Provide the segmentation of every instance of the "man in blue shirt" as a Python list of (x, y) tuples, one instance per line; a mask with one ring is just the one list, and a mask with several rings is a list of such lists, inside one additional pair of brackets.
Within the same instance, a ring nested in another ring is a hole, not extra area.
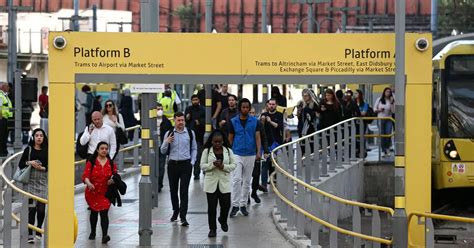
[(229, 127), (229, 134), (228, 138), (235, 156), (236, 168), (232, 173), (232, 208), (230, 215), (230, 217), (234, 217), (238, 213), (239, 209), (243, 215), (247, 217), (248, 213), (246, 208), (248, 197), (250, 190), (250, 183), (255, 161), (260, 159), (260, 152), (256, 152), (261, 150), (260, 123), (257, 118), (249, 115), (251, 104), (249, 100), (244, 98), (239, 101), (238, 107), (240, 114), (231, 119)]
[[(162, 144), (160, 149), (162, 154), (168, 154), (168, 176), (170, 187), (170, 192), (173, 209), (173, 214), (171, 218), (172, 222), (176, 221), (178, 216), (180, 217), (182, 226), (189, 226), (186, 217), (188, 206), (188, 189), (193, 167), (191, 166), (196, 162), (197, 148), (195, 134), (191, 129), (185, 128), (185, 118), (184, 113), (178, 112), (174, 114), (175, 128), (166, 132), (164, 141)], [(180, 191), (179, 198), (178, 197), (178, 186)], [(181, 204), (178, 202), (181, 198)]]

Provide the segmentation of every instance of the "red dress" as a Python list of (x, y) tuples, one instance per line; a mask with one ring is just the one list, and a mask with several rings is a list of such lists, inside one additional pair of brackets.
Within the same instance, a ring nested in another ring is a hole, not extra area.
[[(95, 189), (91, 190), (86, 186), (85, 193), (85, 198), (91, 210), (96, 211), (100, 211), (109, 209), (111, 204), (108, 198), (105, 197), (108, 187), (107, 181), (111, 178), (112, 174), (111, 167), (108, 159), (103, 167), (98, 160), (96, 160), (91, 175), (91, 163), (88, 161), (82, 176), (83, 182), (87, 178), (89, 178), (90, 182), (94, 185)], [(117, 168), (114, 163), (114, 173), (117, 173)]]

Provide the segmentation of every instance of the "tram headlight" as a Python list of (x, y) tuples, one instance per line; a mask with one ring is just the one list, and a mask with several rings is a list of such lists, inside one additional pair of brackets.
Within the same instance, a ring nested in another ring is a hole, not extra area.
[(449, 140), (444, 146), (444, 153), (447, 158), (451, 160), (461, 160), (460, 156), (458, 152), (454, 142), (453, 140)]
[(455, 150), (453, 150), (449, 152), (449, 154), (450, 158), (454, 159), (458, 156), (458, 152)]
[(425, 38), (420, 38), (415, 41), (415, 46), (418, 51), (422, 52), (426, 51), (429, 47), (429, 43), (427, 39)]
[(61, 50), (65, 48), (67, 44), (67, 43), (66, 39), (62, 36), (56, 36), (53, 40), (53, 45), (56, 49)]

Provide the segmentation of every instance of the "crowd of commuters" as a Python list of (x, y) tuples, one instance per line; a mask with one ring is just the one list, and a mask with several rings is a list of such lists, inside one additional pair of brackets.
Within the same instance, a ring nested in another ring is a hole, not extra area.
[[(271, 151), (280, 145), (291, 140), (285, 115), (276, 108), (287, 106), (287, 99), (280, 92), (278, 87), (272, 87), (271, 99), (267, 100), (259, 115), (247, 98), (238, 99), (238, 97), (229, 93), (227, 85), (221, 86), (219, 90), (213, 89), (212, 96), (212, 131), (208, 139), (204, 140), (205, 124), (204, 89), (191, 97), (191, 105), (182, 112), (178, 111), (178, 106), (181, 102), (177, 93), (167, 84), (164, 91), (157, 96), (157, 123), (160, 147), (158, 192), (162, 191), (165, 171), (166, 167), (169, 182), (172, 207), (171, 221), (181, 220), (181, 225), (185, 227), (191, 224), (187, 221), (188, 201), (188, 190), (192, 174), (197, 181), (204, 174), (204, 190), (207, 196), (208, 210), (209, 237), (216, 237), (217, 233), (216, 219), (218, 203), (220, 207), (220, 213), (217, 219), (223, 232), (229, 231), (228, 217), (233, 218), (240, 212), (244, 217), (249, 215), (248, 207), (251, 197), (257, 204), (261, 202), (257, 191), (268, 192), (269, 175), (275, 171), (269, 157)], [(84, 117), (84, 130), (78, 142), (87, 149), (87, 162), (81, 179), (86, 185), (85, 196), (90, 212), (90, 232), (89, 239), (95, 239), (97, 222), (100, 214), (102, 233), (102, 243), (107, 243), (110, 239), (108, 232), (108, 210), (116, 201), (121, 205), (119, 193), (124, 195), (126, 187), (117, 173), (117, 167), (113, 160), (118, 152), (120, 141), (119, 132), (125, 133), (125, 128), (137, 124), (134, 114), (133, 103), (129, 90), (124, 90), (119, 108), (113, 100), (107, 100), (102, 108), (101, 97), (92, 95), (90, 87), (85, 85), (78, 97), (80, 105), (76, 105), (76, 112)], [(320, 99), (311, 89), (303, 89), (302, 99), (297, 105), (298, 133), (300, 137), (331, 126), (345, 119), (362, 116), (371, 116), (373, 112), (380, 117), (391, 117), (394, 112), (394, 98), (390, 88), (386, 88), (375, 103), (373, 109), (364, 99), (364, 93), (360, 90), (343, 92), (327, 89)], [(43, 198), (47, 197), (48, 144), (45, 130), (35, 129), (19, 163), (19, 168), (32, 167), (31, 177), (25, 188), (30, 192)], [(29, 200), (29, 224), (35, 224), (41, 229), (45, 216), (45, 203)], [(2, 84), (0, 95), (0, 124), (10, 115), (6, 109), (12, 108), (6, 93), (8, 85)], [(40, 117), (47, 118), (48, 110), (47, 87), (43, 87), (40, 106)], [(388, 134), (392, 132), (392, 122), (383, 120), (381, 124), (381, 134)], [(391, 145), (390, 138), (384, 138), (381, 145), (385, 156), (389, 154)], [(28, 242), (34, 242), (35, 237), (41, 240), (41, 234), (35, 234), (30, 228)], [(5, 152), (7, 146), (0, 143), (0, 152)], [(5, 134), (0, 129), (0, 136)]]

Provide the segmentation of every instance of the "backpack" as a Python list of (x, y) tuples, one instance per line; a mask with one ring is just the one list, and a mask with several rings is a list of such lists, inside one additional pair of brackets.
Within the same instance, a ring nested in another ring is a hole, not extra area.
[(76, 143), (76, 154), (83, 159), (87, 158), (88, 149), (89, 141), (87, 144), (83, 145), (80, 143), (80, 140), (83, 134), (83, 132), (81, 132), (78, 136)]
[[(192, 148), (193, 136), (192, 131), (189, 127), (185, 127), (187, 130), (190, 140), (190, 146), (189, 150), (191, 154)], [(167, 134), (166, 138), (170, 136), (174, 131), (174, 129), (170, 129), (168, 132), (168, 136)], [(168, 144), (168, 149), (166, 155), (169, 155), (170, 153), (170, 144)]]

